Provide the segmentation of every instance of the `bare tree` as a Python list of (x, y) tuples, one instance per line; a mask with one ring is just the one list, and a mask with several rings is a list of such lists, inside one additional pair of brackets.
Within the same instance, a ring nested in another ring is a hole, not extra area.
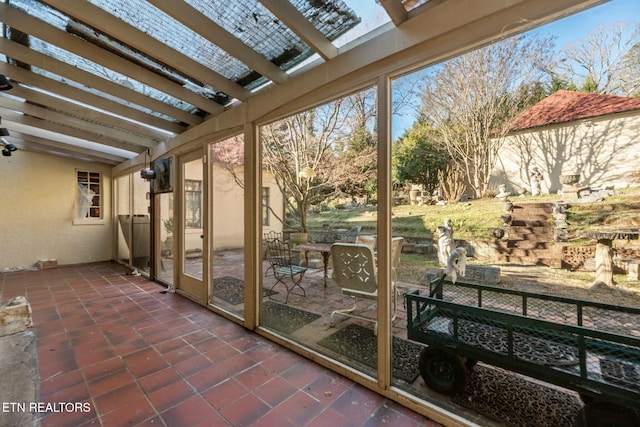
[(448, 165), (445, 170), (441, 169), (437, 171), (437, 177), (444, 199), (448, 202), (459, 202), (465, 191), (464, 173), (457, 165)]
[(632, 96), (637, 95), (640, 88), (640, 34), (640, 22), (632, 26), (624, 23), (619, 23), (609, 26), (600, 26), (581, 39), (565, 47), (563, 57), (559, 63), (556, 72), (561, 75), (563, 79), (573, 82), (584, 90), (600, 93), (622, 96)]
[(323, 199), (328, 186), (327, 177), (331, 174), (330, 157), (336, 132), (345, 117), (341, 114), (342, 102), (338, 100), (320, 107), (302, 112), (265, 126), (261, 128), (262, 154), (263, 163), (274, 176), (279, 187), (283, 191), (288, 209), (299, 221), (299, 227), (303, 232), (307, 232), (307, 213), (311, 205)]
[[(280, 190), (284, 194), (289, 217), (298, 220), (300, 229), (307, 232), (306, 217), (311, 205), (318, 203), (342, 190), (358, 193), (362, 191), (366, 182), (375, 176), (376, 165), (375, 134), (372, 123), (375, 123), (375, 90), (366, 90), (352, 95), (294, 115), (262, 127), (261, 136), (263, 165), (272, 173)], [(243, 136), (236, 136), (212, 145), (212, 160), (228, 173), (239, 187), (244, 188), (243, 178), (238, 167), (244, 160)], [(274, 212), (278, 220), (286, 222)]]
[(525, 98), (538, 96), (536, 83), (544, 78), (553, 43), (552, 38), (535, 38), (521, 36), (505, 40), (471, 52), (434, 67), (432, 71), (425, 75), (425, 90), (422, 98), (421, 119), (439, 132), (440, 138), (450, 157), (464, 171), (465, 177), (479, 198), (487, 191), (490, 176), (496, 162), (506, 128), (503, 123), (531, 104)]
[(622, 91), (625, 96), (634, 97), (640, 97), (640, 23), (638, 23), (635, 29), (633, 37), (634, 39), (633, 45), (629, 50), (623, 59), (623, 70), (620, 78), (622, 82)]

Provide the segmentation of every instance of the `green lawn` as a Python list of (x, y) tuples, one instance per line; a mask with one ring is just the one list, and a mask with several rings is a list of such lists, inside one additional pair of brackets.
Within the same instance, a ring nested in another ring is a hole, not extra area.
[[(502, 202), (497, 199), (480, 199), (462, 203), (448, 204), (444, 206), (431, 205), (427, 206), (421, 206), (401, 205), (393, 207), (392, 216), (393, 235), (403, 236), (409, 240), (433, 237), (436, 227), (443, 224), (445, 218), (450, 218), (453, 223), (455, 237), (459, 239), (490, 239), (492, 230), (501, 225), (500, 217), (503, 212)], [(308, 218), (308, 227), (310, 232), (322, 230), (322, 224), (330, 224), (332, 228), (349, 228), (355, 225), (361, 225), (365, 233), (375, 234), (377, 215), (375, 206), (361, 208), (349, 209), (338, 209), (311, 214)]]
[[(500, 218), (503, 213), (503, 203), (495, 197), (441, 206), (421, 206), (401, 205), (393, 207), (392, 216), (393, 236), (403, 236), (408, 241), (419, 241), (432, 238), (437, 226), (443, 224), (445, 218), (449, 218), (453, 221), (454, 238), (468, 240), (493, 240), (492, 231), (502, 225)], [(621, 190), (617, 195), (608, 198), (601, 202), (574, 204), (569, 208), (567, 217), (570, 235), (575, 235), (576, 230), (591, 228), (640, 228), (640, 188)], [(350, 209), (337, 209), (310, 214), (308, 218), (309, 232), (322, 230), (323, 224), (329, 224), (333, 228), (349, 228), (356, 225), (363, 226), (362, 233), (376, 234), (377, 224), (377, 215), (375, 206)], [(400, 281), (418, 283), (426, 270), (439, 268), (435, 255), (411, 254), (402, 254), (399, 276)], [(514, 203), (540, 202), (551, 203), (560, 200), (560, 196), (552, 195), (531, 197), (511, 197)], [(574, 241), (567, 244), (589, 244), (584, 241)], [(582, 273), (589, 279), (593, 273)]]
[[(453, 223), (455, 239), (484, 240), (492, 239), (492, 231), (501, 225), (500, 216), (504, 213), (502, 202), (496, 198), (487, 198), (439, 206), (434, 205), (424, 206), (399, 205), (393, 207), (392, 214), (393, 235), (403, 236), (410, 241), (414, 239), (432, 238), (437, 226), (443, 224), (445, 218), (450, 218)], [(587, 203), (577, 203), (570, 206), (567, 219), (570, 227), (570, 233), (580, 229), (597, 228), (640, 228), (640, 187), (617, 191), (616, 195), (599, 202)], [(332, 228), (349, 228), (355, 225), (361, 225), (365, 233), (375, 234), (377, 215), (375, 206), (351, 209), (336, 209), (310, 214), (308, 218), (308, 227), (310, 232), (322, 230), (322, 224), (330, 224)], [(532, 197), (511, 197), (513, 204), (535, 202), (552, 203), (561, 199), (556, 194)]]

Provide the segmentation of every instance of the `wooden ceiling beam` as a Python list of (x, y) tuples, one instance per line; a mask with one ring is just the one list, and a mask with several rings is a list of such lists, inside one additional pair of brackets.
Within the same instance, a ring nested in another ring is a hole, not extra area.
[[(161, 42), (104, 10), (84, 0), (43, 0), (43, 2), (65, 13), (69, 16), (83, 23), (100, 31), (115, 40), (121, 41), (160, 63), (175, 69), (197, 81), (205, 83), (211, 86), (215, 89), (233, 97), (244, 101), (250, 97), (250, 91), (191, 58)], [(212, 113), (217, 111), (211, 111), (199, 105), (203, 109)], [(184, 8), (186, 4), (179, 5)]]
[[(177, 123), (173, 123), (161, 118), (153, 116), (133, 108), (125, 106), (106, 98), (85, 91), (61, 82), (54, 80), (48, 78), (19, 67), (13, 66), (0, 62), (0, 73), (10, 77), (12, 81), (19, 82), (38, 88), (46, 92), (53, 93), (61, 97), (71, 99), (83, 104), (124, 117), (177, 134), (181, 133), (185, 128)], [(7, 92), (10, 96), (11, 91)]]
[(146, 0), (185, 26), (189, 28), (243, 63), (252, 69), (276, 83), (280, 84), (285, 82), (288, 78), (287, 74), (274, 64), (261, 55), (232, 34), (193, 7), (186, 3), (177, 2), (174, 0)]
[(94, 150), (76, 146), (68, 143), (40, 137), (24, 132), (10, 131), (11, 135), (6, 138), (20, 149), (31, 151), (36, 151), (56, 155), (61, 154), (66, 157), (72, 157), (80, 160), (100, 162), (111, 165), (116, 165), (127, 159), (126, 158)]
[(389, 16), (392, 22), (397, 26), (403, 23), (408, 19), (408, 15), (406, 9), (401, 0), (379, 0), (381, 5)]
[(151, 111), (157, 112), (173, 119), (193, 125), (201, 123), (202, 118), (193, 114), (152, 98), (120, 84), (73, 66), (64, 62), (31, 49), (19, 43), (0, 37), (0, 51), (10, 58), (50, 72), (64, 78), (81, 84), (88, 88), (94, 89), (140, 106)]
[[(23, 103), (30, 105), (35, 105), (70, 116), (87, 123), (87, 125), (94, 124), (99, 124), (112, 127), (117, 130), (123, 131), (143, 137), (156, 142), (163, 141), (169, 139), (172, 134), (164, 133), (157, 130), (129, 120), (100, 111), (72, 102), (38, 91), (33, 90), (24, 85), (14, 85), (10, 95), (25, 101), (15, 104), (16, 108), (21, 108)], [(0, 92), (0, 100), (3, 98), (9, 98), (9, 94)]]
[(10, 109), (0, 108), (0, 116), (7, 120), (20, 124), (37, 128), (56, 133), (72, 138), (83, 140), (91, 144), (97, 144), (124, 150), (135, 153), (141, 153), (146, 151), (147, 147), (142, 145), (130, 143), (105, 136), (94, 132), (70, 127), (50, 120), (18, 113), (14, 110)]
[(143, 147), (154, 147), (159, 141), (148, 138), (96, 122), (89, 121), (36, 105), (16, 100), (8, 97), (0, 96), (0, 108), (4, 108), (9, 110), (18, 111), (24, 115), (37, 118), (42, 119), (55, 124), (59, 124), (67, 127), (89, 133), (95, 137), (85, 138), (91, 141), (101, 137), (106, 137), (115, 141), (120, 141), (126, 144)]
[(337, 48), (310, 22), (304, 16), (301, 12), (297, 9), (287, 0), (259, 0), (265, 7), (286, 25), (317, 53), (324, 59), (328, 60), (337, 56), (338, 52)]
[(33, 36), (66, 50), (106, 68), (117, 72), (139, 82), (144, 83), (162, 92), (184, 101), (214, 115), (221, 112), (225, 109), (219, 104), (185, 88), (179, 84), (168, 79), (139, 65), (133, 63), (124, 58), (85, 40), (58, 29), (41, 20), (31, 16), (0, 1), (0, 18), (2, 22), (25, 33)]

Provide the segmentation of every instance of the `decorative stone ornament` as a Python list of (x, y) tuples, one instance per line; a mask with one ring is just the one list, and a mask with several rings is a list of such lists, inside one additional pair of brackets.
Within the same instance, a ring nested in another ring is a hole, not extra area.
[(11, 335), (25, 330), (33, 325), (32, 318), (32, 313), (30, 305), (24, 296), (17, 296), (0, 307), (0, 336)]

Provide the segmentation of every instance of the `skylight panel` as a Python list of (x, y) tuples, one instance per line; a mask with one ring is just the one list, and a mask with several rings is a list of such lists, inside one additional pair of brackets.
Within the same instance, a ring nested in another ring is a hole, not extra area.
[[(106, 78), (115, 81), (140, 93), (188, 112), (193, 113), (199, 111), (196, 107), (150, 86), (68, 51), (29, 35), (29, 44), (30, 48), (48, 56), (55, 58), (102, 78)], [(65, 15), (37, 1), (31, 0), (22, 0), (18, 2), (12, 2), (11, 4), (25, 10), (31, 15), (38, 18), (63, 31), (68, 32), (69, 28), (74, 27), (74, 36), (81, 37), (76, 33), (90, 34), (94, 36), (95, 41), (102, 40), (131, 57), (171, 79), (180, 82), (184, 87), (204, 96), (202, 87), (188, 81), (168, 68), (160, 65), (120, 44), (100, 34), (80, 23), (75, 22)], [(118, 99), (119, 103), (139, 109), (126, 101)], [(85, 90), (92, 91), (85, 87), (81, 87)], [(158, 118), (163, 116), (154, 113)], [(211, 90), (211, 98), (215, 96)]]

